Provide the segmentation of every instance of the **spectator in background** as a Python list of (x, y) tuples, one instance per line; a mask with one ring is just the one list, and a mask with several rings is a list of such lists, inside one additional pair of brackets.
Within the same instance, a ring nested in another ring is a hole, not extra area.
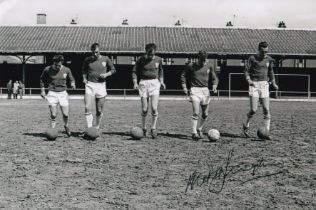
[(24, 85), (20, 79), (19, 83), (18, 90), (20, 97), (20, 99), (22, 99), (24, 94)]
[(13, 88), (12, 90), (13, 86), (12, 88), (12, 80), (9, 80), (8, 84), (7, 82), (8, 97), (7, 99), (11, 99), (12, 95)]
[(19, 85), (18, 81), (15, 81), (13, 85), (13, 93), (14, 99), (18, 99), (17, 98), (18, 93)]

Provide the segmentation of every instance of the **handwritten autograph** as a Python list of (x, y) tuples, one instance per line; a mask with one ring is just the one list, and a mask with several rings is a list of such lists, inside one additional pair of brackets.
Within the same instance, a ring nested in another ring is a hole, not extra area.
[[(193, 190), (195, 186), (201, 187), (204, 185), (208, 185), (209, 192), (218, 194), (223, 191), (224, 188), (227, 183), (232, 180), (235, 180), (241, 185), (251, 181), (261, 179), (267, 177), (275, 176), (280, 174), (284, 174), (288, 172), (282, 163), (268, 163), (265, 159), (261, 158), (253, 163), (239, 163), (233, 164), (233, 160), (234, 152), (232, 148), (229, 153), (223, 165), (217, 166), (211, 166), (207, 174), (204, 174), (196, 170), (192, 173), (187, 181), (185, 192), (189, 190)], [(263, 172), (263, 168), (268, 169), (268, 167), (277, 167), (277, 169), (271, 172), (271, 170)]]

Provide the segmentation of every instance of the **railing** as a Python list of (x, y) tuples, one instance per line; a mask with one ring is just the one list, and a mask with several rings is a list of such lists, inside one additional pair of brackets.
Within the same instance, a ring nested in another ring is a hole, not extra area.
[[(307, 93), (307, 97), (308, 99), (313, 95), (310, 95), (314, 92), (311, 92), (311, 76), (308, 74), (273, 74), (277, 77), (300, 77), (307, 78), (306, 82), (306, 86), (307, 90), (306, 92), (298, 91), (279, 91), (275, 92), (276, 97), (281, 97), (282, 93), (298, 94), (305, 93), (303, 94)], [(232, 90), (231, 85), (232, 87), (232, 76), (239, 76), (237, 75), (244, 77), (244, 73), (229, 73), (229, 85), (228, 83), (229, 98), (230, 98)]]
[[(316, 92), (293, 91), (282, 91), (271, 91), (270, 94), (272, 98), (306, 98), (308, 99), (312, 97), (316, 97)], [(211, 95), (219, 98), (224, 97), (228, 98), (247, 97), (248, 95), (248, 90), (218, 90), (217, 94), (211, 93)], [(125, 99), (132, 96), (138, 96), (138, 91), (133, 89), (107, 89), (109, 96), (119, 96)], [(161, 90), (160, 92), (161, 96), (180, 97), (185, 97), (183, 91), (178, 89), (166, 90)], [(40, 96), (41, 88), (25, 88), (23, 96)], [(85, 89), (81, 88), (75, 90), (69, 89), (67, 90), (70, 96), (75, 95), (79, 96), (83, 96)], [(7, 96), (8, 92), (7, 88), (0, 87), (0, 95), (2, 98)]]

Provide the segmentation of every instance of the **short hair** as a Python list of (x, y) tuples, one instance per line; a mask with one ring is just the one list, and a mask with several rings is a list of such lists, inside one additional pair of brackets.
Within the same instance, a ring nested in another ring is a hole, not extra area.
[(197, 59), (206, 60), (207, 56), (207, 55), (206, 51), (202, 50), (201, 49), (198, 53), (197, 57), (199, 58)]
[(148, 45), (147, 43), (145, 47), (146, 53), (148, 51), (152, 51), (157, 49), (157, 47), (155, 43), (148, 43)]
[(91, 50), (92, 51), (93, 51), (97, 48), (99, 48), (99, 43), (93, 43), (90, 48)]
[(264, 48), (268, 47), (268, 43), (264, 41), (262, 42), (260, 42), (258, 46), (258, 50), (260, 50), (260, 48)]
[(59, 63), (57, 62), (63, 62), (64, 60), (64, 59), (63, 55), (55, 55), (53, 58), (53, 62)]

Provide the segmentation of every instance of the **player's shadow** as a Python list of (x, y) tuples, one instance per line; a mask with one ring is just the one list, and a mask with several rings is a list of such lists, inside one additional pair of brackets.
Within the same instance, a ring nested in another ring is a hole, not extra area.
[[(43, 133), (23, 133), (23, 135), (28, 136), (30, 136), (43, 139), (45, 140), (46, 139), (46, 135), (43, 131)], [(71, 132), (71, 137), (77, 137), (75, 138), (82, 137), (84, 133), (84, 132)], [(60, 133), (59, 131), (58, 137), (67, 137), (66, 133), (64, 131)]]
[[(131, 133), (129, 132), (103, 132), (103, 134), (111, 136), (117, 136), (115, 135), (123, 137), (130, 137), (124, 140), (135, 140), (135, 139), (131, 137)], [(157, 133), (158, 137), (161, 136), (173, 138), (184, 139), (189, 139), (191, 138), (186, 135), (179, 134), (163, 133), (158, 133), (160, 132)], [(151, 138), (150, 134), (147, 134), (147, 138)]]
[(220, 133), (221, 137), (238, 138), (247, 138), (247, 137), (241, 134), (235, 134), (224, 132), (222, 132)]
[[(71, 131), (71, 137), (77, 137), (75, 138), (83, 137), (84, 133), (85, 132)], [(67, 135), (65, 134), (67, 133), (63, 132), (64, 135)]]
[(265, 142), (270, 140), (264, 139), (254, 137), (250, 139), (252, 140), (250, 141), (257, 142)]
[(42, 138), (46, 138), (46, 137), (45, 133), (23, 133), (23, 135), (35, 137)]
[[(131, 136), (131, 132), (129, 131), (125, 131), (127, 132), (103, 132), (103, 134), (111, 136), (115, 136), (128, 137), (123, 139), (123, 140), (134, 141), (138, 141), (142, 139), (144, 139), (144, 137), (140, 138), (141, 139), (136, 139)], [(148, 136), (147, 137), (148, 139)]]
[(40, 138), (40, 140), (47, 141), (51, 141), (49, 140), (48, 140), (45, 133), (25, 133), (22, 135), (30, 136), (38, 138)]
[(131, 134), (130, 136), (130, 132), (102, 132), (102, 134), (108, 135), (112, 136), (110, 135), (114, 135), (115, 137), (115, 135), (120, 136), (129, 136), (130, 138)]
[(131, 132), (126, 131), (127, 132), (103, 132), (101, 133), (107, 135), (112, 136), (116, 136), (127, 137), (129, 138), (124, 138), (124, 140), (138, 140), (133, 138), (132, 137), (130, 133)]
[(158, 136), (162, 136), (172, 138), (183, 139), (188, 140), (192, 140), (190, 136), (184, 135), (182, 134), (172, 133), (166, 132), (168, 133), (158, 133)]

